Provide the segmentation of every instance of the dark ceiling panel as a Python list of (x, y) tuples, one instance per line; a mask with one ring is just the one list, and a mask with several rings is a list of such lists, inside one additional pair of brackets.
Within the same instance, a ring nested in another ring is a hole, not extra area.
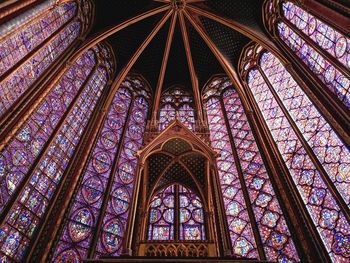
[(172, 154), (177, 156), (182, 154), (188, 151), (191, 151), (192, 149), (190, 145), (188, 143), (181, 139), (175, 138), (165, 143), (163, 147), (163, 150), (168, 152)]
[(199, 88), (202, 90), (204, 87), (205, 83), (209, 80), (212, 75), (216, 74), (220, 74), (225, 73), (215, 56), (193, 27), (189, 25), (188, 32), (190, 40), (191, 48), (192, 55), (199, 83)]
[(208, 7), (216, 13), (225, 16), (242, 23), (249, 26), (259, 29), (263, 31), (262, 14), (261, 9), (262, 11), (262, 6), (263, 0), (243, 0), (239, 1), (235, 0), (207, 0), (205, 3)]
[(116, 55), (117, 61), (117, 73), (123, 68), (140, 46), (142, 43), (151, 32), (154, 27), (164, 14), (160, 14), (146, 19), (128, 27), (108, 38), (114, 49)]
[[(95, 5), (96, 13), (94, 26), (91, 34), (102, 30), (112, 25), (118, 24), (132, 17), (140, 14), (146, 11), (165, 4), (149, 0), (95, 0)], [(114, 48), (118, 62), (116, 71), (120, 71), (129, 60), (140, 45), (150, 32), (155, 25), (164, 14), (162, 13), (134, 24), (112, 36), (108, 38)], [(262, 28), (261, 11), (261, 0), (246, 0), (242, 1), (230, 0), (207, 0), (206, 2), (195, 4), (210, 10), (215, 13), (228, 17), (240, 22), (256, 28)], [(189, 90), (193, 89), (181, 32), (178, 20), (177, 21), (163, 85), (163, 91), (169, 87), (175, 85), (181, 85)], [(144, 51), (131, 70), (140, 73), (150, 82), (152, 88), (155, 92), (160, 70), (170, 23), (170, 18), (169, 20)], [(222, 74), (223, 70), (219, 63), (205, 43), (187, 21), (188, 32), (193, 61), (200, 88), (201, 89), (211, 76), (215, 74)], [(218, 23), (208, 19), (201, 17), (203, 25), (214, 42), (226, 57), (231, 61), (233, 66), (236, 66), (241, 50), (250, 40), (241, 34)]]
[(178, 21), (175, 29), (174, 38), (172, 44), (168, 63), (163, 87), (163, 91), (169, 87), (173, 85), (181, 85), (190, 90), (192, 89), (191, 79), (187, 62), (186, 54), (184, 46), (180, 27)]
[(161, 5), (161, 3), (158, 3), (151, 0), (94, 0), (95, 8), (95, 19), (93, 28), (91, 33), (95, 33), (108, 27), (122, 22), (146, 11)]
[(205, 28), (209, 36), (216, 45), (224, 55), (231, 62), (234, 67), (237, 67), (239, 57), (244, 46), (250, 42), (251, 40), (238, 32), (233, 30), (214, 21), (200, 16), (200, 20)]
[(140, 73), (148, 80), (150, 84), (154, 95), (157, 84), (160, 70), (163, 57), (166, 41), (171, 20), (171, 17), (167, 22), (144, 51), (134, 66), (133, 70)]

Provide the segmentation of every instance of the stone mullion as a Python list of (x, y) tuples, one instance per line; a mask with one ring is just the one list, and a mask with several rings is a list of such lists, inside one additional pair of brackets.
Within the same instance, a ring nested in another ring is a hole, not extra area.
[[(108, 183), (107, 182), (107, 187), (105, 190), (105, 194), (103, 202), (101, 207), (99, 216), (94, 233), (92, 241), (88, 254), (88, 258), (93, 258), (96, 251), (96, 248), (102, 229), (103, 220), (106, 213), (107, 206), (111, 195), (111, 191), (114, 183), (114, 179), (119, 169), (118, 165), (119, 163), (120, 156), (122, 152), (124, 144), (124, 140), (128, 129), (128, 125), (130, 121), (132, 109), (135, 101), (135, 97), (131, 91), (132, 96), (133, 96), (128, 109), (122, 134), (119, 139), (117, 153), (113, 162)], [(107, 101), (113, 101), (108, 99), (107, 99)]]
[[(39, 44), (29, 52), (21, 59), (19, 61), (0, 76), (0, 83), (1, 83), (8, 79), (8, 77), (20, 67), (28, 60), (38, 53), (45, 46), (47, 46), (52, 43), (54, 38), (59, 35), (62, 31), (64, 31), (65, 27), (70, 24), (73, 20), (77, 20), (78, 11), (76, 9), (76, 14), (70, 19), (67, 21), (60, 27), (41, 43)], [(44, 12), (44, 14), (43, 14), (37, 18), (35, 20), (39, 19), (39, 17), (44, 16), (50, 12), (51, 12), (51, 7), (49, 10)]]
[[(7, 22), (5, 20), (9, 21), (16, 18), (16, 16), (20, 15), (19, 10), (21, 14), (46, 1), (47, 0), (26, 0), (27, 3), (23, 3), (23, 1), (18, 1), (18, 3), (14, 3), (12, 7), (10, 6), (11, 4), (8, 5), (8, 7), (2, 7), (5, 9), (3, 10), (0, 7), (0, 24), (6, 23)], [(56, 5), (54, 4), (48, 9), (41, 13), (39, 13), (31, 18), (20, 26), (20, 28), (45, 15), (50, 12)], [(12, 34), (13, 30), (12, 30), (4, 35), (0, 36), (0, 40), (1, 40), (7, 36), (7, 35)], [(9, 9), (7, 12), (3, 11)], [(37, 2), (39, 3), (34, 3)]]
[(179, 242), (180, 240), (180, 223), (181, 225), (180, 218), (180, 214), (179, 195), (179, 184), (175, 184), (174, 195), (174, 238), (175, 242)]
[(73, 63), (66, 63), (68, 57), (72, 55), (75, 51), (82, 41), (81, 39), (76, 39), (71, 43), (69, 48), (63, 52), (35, 82), (29, 89), (29, 90), (22, 95), (7, 111), (0, 121), (0, 151), (12, 136), (20, 127), (23, 122), (25, 122), (35, 108), (45, 97), (49, 92), (52, 84), (55, 84), (61, 76), (65, 73), (65, 69), (69, 68)]
[[(73, 204), (83, 178), (83, 174), (87, 168), (88, 162), (93, 151), (91, 150), (96, 144), (98, 140), (98, 135), (103, 128), (101, 124), (104, 119), (104, 113), (103, 108), (110, 89), (105, 87), (86, 128), (77, 146), (77, 150), (73, 155), (63, 178), (54, 196), (51, 201), (52, 204), (47, 212), (47, 216), (41, 226), (39, 233), (36, 238), (33, 246), (29, 254), (29, 258), (33, 261), (34, 258), (39, 262), (46, 262), (48, 254), (50, 251), (50, 246), (53, 242), (55, 243), (64, 228), (65, 222)], [(52, 226), (48, 234), (44, 229), (48, 227)], [(40, 260), (38, 257), (41, 251)], [(63, 215), (58, 212), (63, 212)], [(55, 234), (57, 235), (55, 239)]]
[(350, 73), (348, 69), (334, 57), (316, 43), (307, 35), (301, 30), (297, 28), (294, 24), (283, 16), (282, 18), (281, 16), (281, 21), (282, 21), (297, 34), (300, 38), (304, 40), (308, 46), (310, 46), (316, 50), (319, 53), (327, 60), (338, 70), (342, 73), (345, 77), (350, 78)]
[[(55, 129), (54, 128), (49, 138), (42, 148), (43, 149), (32, 164), (24, 179), (22, 181), (17, 187), (14, 194), (11, 197), (9, 202), (0, 216), (0, 225), (3, 225), (7, 216), (11, 209), (15, 204), (17, 200), (21, 194), (24, 190), (26, 185), (30, 183), (29, 181), (33, 173), (40, 164), (40, 161), (47, 152), (49, 150), (49, 146), (54, 139), (59, 130), (62, 128), (65, 121), (67, 117), (75, 106), (81, 95), (84, 91), (87, 84), (92, 78), (94, 74), (97, 70), (99, 65), (97, 63), (93, 68), (89, 75), (84, 82), (80, 89), (75, 96), (75, 97), (61, 118)], [(57, 84), (57, 82), (54, 83)]]
[(216, 216), (218, 219), (218, 223), (217, 228), (219, 229), (218, 234), (218, 244), (222, 249), (222, 256), (227, 257), (232, 255), (232, 249), (233, 245), (229, 233), (230, 233), (228, 223), (227, 217), (225, 213), (225, 209), (219, 176), (218, 172), (218, 168), (217, 164), (212, 164), (211, 171), (212, 182), (213, 192), (215, 196), (214, 202), (217, 206), (216, 212)]
[[(299, 240), (304, 233), (300, 231), (300, 225), (298, 224), (293, 224), (291, 213), (296, 218), (292, 207), (286, 193), (291, 191), (287, 188), (283, 187), (282, 183), (279, 177), (275, 175), (282, 173), (277, 171), (274, 167), (269, 166), (276, 162), (267, 154), (269, 151), (266, 146), (267, 145), (261, 142), (267, 142), (267, 139), (260, 139), (264, 136), (261, 132), (261, 127), (259, 127), (257, 118), (253, 111), (247, 111), (242, 103), (243, 110), (246, 114), (247, 120), (252, 134), (266, 170), (267, 174), (272, 186), (277, 199), (282, 211), (284, 217), (291, 232), (297, 232), (296, 229), (300, 232), (295, 238), (292, 233), (291, 239), (298, 242), (294, 242), (295, 246), (303, 259), (303, 247), (308, 247), (308, 245)], [(296, 225), (298, 225), (298, 228), (293, 227)], [(255, 127), (258, 127), (256, 130)], [(299, 244), (303, 244), (302, 246)]]
[(326, 185), (336, 200), (337, 200), (340, 207), (343, 212), (346, 219), (350, 222), (350, 211), (347, 205), (338, 191), (329, 177), (327, 173), (318, 159), (312, 149), (303, 136), (300, 131), (293, 119), (290, 115), (288, 111), (284, 106), (283, 103), (267, 77), (259, 65), (258, 69), (268, 87), (272, 94), (282, 111), (284, 115), (288, 121), (304, 149), (305, 149), (306, 153), (310, 158), (323, 179)]
[(221, 96), (220, 100), (220, 105), (223, 117), (224, 117), (225, 125), (226, 130), (227, 130), (230, 142), (230, 146), (235, 161), (235, 165), (237, 170), (238, 176), (243, 194), (247, 211), (248, 213), (254, 236), (254, 240), (255, 240), (260, 260), (266, 260), (266, 257), (261, 238), (258, 225), (255, 219), (254, 212), (250, 199), (248, 189), (247, 189), (240, 161), (234, 141), (234, 138), (229, 124), (229, 120), (227, 116), (227, 112)]
[[(350, 129), (350, 117), (349, 110), (344, 104), (340, 102), (337, 96), (332, 92), (330, 90), (315, 73), (312, 72), (302, 59), (298, 57), (286, 43), (280, 38), (278, 34), (277, 28), (275, 33), (278, 36), (274, 37), (274, 38), (281, 50), (284, 51), (286, 57), (288, 57), (292, 64), (296, 66), (295, 70), (297, 74), (301, 76), (305, 76), (302, 82), (307, 82), (308, 85), (302, 85), (306, 93), (315, 100), (315, 94), (318, 101), (320, 101), (322, 106), (318, 107), (324, 112), (328, 112), (335, 117), (329, 117), (329, 114), (323, 114), (328, 118), (329, 122), (335, 126), (340, 126), (342, 130), (346, 131), (346, 130)], [(314, 47), (315, 43), (311, 46)], [(333, 118), (334, 121), (330, 120)], [(276, 21), (277, 26), (278, 21)], [(297, 78), (300, 80), (300, 77)], [(342, 136), (343, 138), (346, 136)]]
[[(290, 217), (293, 221), (297, 234), (303, 245), (302, 247), (308, 257), (310, 262), (316, 262), (320, 261), (325, 262), (329, 260), (328, 254), (325, 252), (322, 240), (320, 238), (317, 230), (312, 222), (311, 217), (305, 208), (305, 205), (294, 182), (291, 177), (288, 169), (272, 136), (263, 116), (256, 102), (248, 84), (244, 83), (247, 91), (247, 97), (253, 110), (254, 118), (252, 123), (259, 136), (260, 141), (266, 150), (265, 150), (264, 155), (268, 160), (269, 165), (277, 176), (276, 178), (279, 183), (279, 188), (283, 194), (282, 196), (287, 206)], [(281, 176), (278, 176), (282, 172), (284, 182), (281, 181)], [(307, 238), (308, 234), (312, 236), (312, 238)], [(285, 194), (290, 192), (291, 196)], [(305, 231), (306, 229), (307, 236), (305, 236)]]

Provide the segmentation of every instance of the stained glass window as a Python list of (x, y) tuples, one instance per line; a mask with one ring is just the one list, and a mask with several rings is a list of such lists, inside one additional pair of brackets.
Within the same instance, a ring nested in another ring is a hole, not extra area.
[(149, 210), (149, 221), (148, 240), (174, 240), (174, 226), (175, 224), (174, 219), (175, 185), (171, 185), (157, 194), (152, 198), (151, 204)]
[(60, 4), (56, 4), (51, 0), (37, 6), (31, 14), (25, 13), (17, 17), (0, 27), (1, 36), (0, 41), (0, 75), (2, 78), (0, 84), (0, 116), (4, 114), (14, 103), (18, 99), (24, 94), (45, 71), (70, 45), (79, 35), (81, 28), (81, 22), (76, 19), (78, 7), (76, 2), (72, 1)]
[(180, 219), (179, 240), (205, 240), (204, 217), (203, 211), (203, 207), (200, 199), (198, 196), (188, 189), (181, 185), (179, 185), (179, 201), (180, 215)]
[[(231, 82), (226, 78), (220, 78), (209, 84), (204, 95), (206, 106), (212, 147), (220, 154), (217, 163), (221, 188), (232, 245), (233, 254), (238, 257), (251, 258), (259, 258), (257, 244), (261, 242), (267, 260), (274, 261), (298, 261), (299, 257), (283, 214), (255, 140), (238, 94), (233, 88)], [(257, 228), (259, 236), (254, 236), (253, 227)], [(259, 242), (255, 239), (259, 237)], [(253, 217), (248, 214), (253, 214)]]
[[(350, 81), (349, 77), (343, 72), (350, 70), (350, 39), (341, 33), (293, 3), (289, 2), (282, 3), (283, 16), (277, 26), (280, 37), (294, 52), (327, 87), (332, 92), (337, 95), (338, 99), (344, 103), (350, 109), (350, 93), (349, 89)], [(310, 40), (313, 45), (310, 45)]]
[(172, 120), (178, 119), (185, 124), (185, 126), (192, 130), (194, 130), (195, 123), (195, 119), (193, 103), (194, 103), (192, 95), (188, 92), (181, 88), (177, 87), (168, 90), (163, 93), (161, 99), (161, 105), (159, 113), (159, 130), (164, 130)]
[(176, 110), (173, 106), (169, 104), (165, 104), (164, 106), (163, 104), (161, 111), (160, 109), (159, 118), (159, 128), (160, 130), (164, 130), (169, 124), (171, 121), (176, 119)]
[(279, 61), (279, 60), (270, 53), (264, 53), (261, 58), (260, 63), (262, 69), (281, 101), (310, 147), (311, 147), (319, 161), (338, 190), (348, 205), (350, 204), (350, 182), (347, 177), (350, 173), (350, 150), (340, 139), (303, 91)]
[[(77, 193), (71, 202), (71, 210), (67, 213), (64, 226), (55, 249), (54, 262), (63, 262), (67, 258), (77, 260), (87, 259), (95, 237), (98, 237), (95, 256), (110, 255), (119, 255), (129, 211), (130, 199), (132, 195), (134, 178), (136, 170), (137, 158), (135, 154), (142, 144), (148, 108), (148, 101), (150, 94), (145, 84), (136, 77), (128, 76), (122, 83), (114, 97), (94, 147), (90, 158), (85, 167)], [(101, 227), (100, 233), (96, 231)]]
[(331, 258), (335, 262), (345, 262), (349, 255), (345, 246), (350, 227), (349, 222), (346, 218), (337, 198), (333, 193), (338, 192), (345, 202), (349, 205), (349, 183), (347, 179), (350, 167), (350, 154), (349, 149), (341, 140), (293, 78), (277, 58), (268, 52), (264, 52), (257, 65), (250, 69), (247, 80), (253, 96), (264, 118), (274, 140), (293, 180)]
[[(198, 196), (189, 189), (179, 184), (174, 184), (158, 192), (152, 199), (149, 210), (148, 240), (175, 240), (177, 235), (179, 240), (205, 240), (204, 218), (202, 202)], [(178, 214), (179, 222), (177, 223), (174, 216)]]
[[(9, 208), (9, 212), (5, 216), (5, 221), (0, 227), (0, 256), (16, 261), (22, 260), (37, 229), (50, 206), (50, 202), (53, 197), (72, 156), (73, 155), (108, 79), (107, 69), (102, 62), (97, 61), (94, 51), (89, 50), (84, 53), (69, 67), (58, 81), (52, 85), (48, 93), (37, 106), (33, 108), (32, 112), (5, 147), (1, 151), (0, 155), (1, 165), (1, 210), (3, 212), (12, 199), (13, 203)], [(24, 186), (19, 189), (20, 184)]]

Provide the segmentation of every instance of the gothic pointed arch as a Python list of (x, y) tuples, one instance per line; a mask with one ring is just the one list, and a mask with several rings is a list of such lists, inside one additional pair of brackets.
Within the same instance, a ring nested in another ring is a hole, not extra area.
[[(138, 254), (154, 256), (162, 254), (188, 257), (196, 255), (202, 257), (206, 255), (215, 255), (215, 245), (212, 241), (214, 237), (212, 230), (212, 217), (210, 211), (213, 201), (211, 194), (212, 188), (210, 166), (215, 164), (216, 152), (211, 149), (205, 141), (197, 136), (183, 123), (175, 118), (166, 129), (154, 138), (142, 149), (138, 153), (140, 164), (139, 177), (143, 185), (139, 188), (142, 198), (139, 202), (143, 203), (143, 208), (136, 213), (143, 215), (134, 231), (138, 234), (133, 243), (139, 243)], [(183, 246), (188, 248), (182, 251)]]
[(186, 125), (189, 129), (194, 130), (195, 126), (194, 99), (192, 93), (177, 85), (171, 87), (163, 92), (160, 99), (159, 120), (159, 131), (164, 130), (169, 124), (173, 120), (178, 119)]

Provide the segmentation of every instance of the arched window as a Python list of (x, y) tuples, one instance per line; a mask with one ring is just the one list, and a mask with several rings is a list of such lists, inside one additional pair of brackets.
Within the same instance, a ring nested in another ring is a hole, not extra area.
[(64, 72), (57, 82), (50, 84), (48, 91), (37, 106), (33, 106), (28, 116), (18, 130), (0, 151), (0, 182), (1, 188), (0, 207), (4, 222), (0, 228), (0, 256), (16, 261), (21, 261), (28, 249), (30, 242), (35, 236), (36, 231), (51, 204), (51, 200), (54, 196), (70, 160), (74, 153), (96, 105), (109, 79), (110, 64), (96, 57), (104, 58), (103, 53), (109, 52), (104, 46), (96, 47), (85, 52)]
[(247, 75), (247, 81), (253, 98), (258, 106), (293, 180), (331, 258), (334, 262), (344, 261), (349, 255), (343, 245), (350, 227), (349, 220), (343, 210), (348, 208), (350, 200), (350, 183), (349, 179), (350, 167), (350, 151), (334, 131), (299, 85), (276, 57), (269, 52), (264, 52), (260, 46), (257, 52), (249, 52), (257, 55), (257, 59), (252, 55), (248, 56), (245, 71)]
[(180, 240), (205, 240), (204, 217), (202, 202), (198, 196), (190, 190), (182, 185), (178, 184), (174, 184), (158, 192), (152, 199), (149, 210), (148, 240), (176, 240), (177, 238)]
[(204, 94), (212, 147), (220, 154), (217, 160), (218, 172), (226, 217), (232, 244), (233, 255), (237, 257), (265, 259), (272, 261), (299, 261), (299, 257), (290, 232), (265, 166), (238, 94), (228, 79), (224, 77), (219, 77), (209, 83)]
[(177, 119), (184, 123), (189, 129), (194, 130), (195, 122), (194, 109), (193, 105), (194, 101), (193, 102), (193, 97), (190, 93), (179, 87), (175, 87), (168, 90), (163, 93), (161, 99), (161, 105), (159, 113), (159, 129), (160, 131), (165, 129), (171, 121)]
[(346, 107), (350, 108), (350, 92), (349, 88), (350, 80), (349, 72), (350, 66), (350, 39), (342, 33), (319, 19), (315, 16), (290, 1), (281, 1), (279, 8), (281, 8), (281, 17), (279, 17), (277, 24), (277, 31), (280, 38), (307, 66), (328, 88)]
[[(63, 262), (67, 258), (76, 260), (109, 255), (113, 256), (120, 255), (122, 243), (128, 216), (130, 200), (133, 193), (134, 179), (136, 171), (137, 159), (135, 155), (142, 144), (149, 105), (150, 93), (145, 82), (137, 76), (128, 76), (122, 83), (115, 95), (93, 149), (91, 156), (85, 166), (76, 195), (71, 201), (70, 211), (66, 213), (66, 220), (55, 249), (54, 262)], [(89, 251), (93, 251), (91, 255), (89, 255)]]
[[(83, 26), (79, 18), (79, 1), (60, 1), (48, 0), (43, 3), (4, 24), (0, 26), (0, 117), (21, 97), (27, 93), (38, 78), (54, 63), (82, 32)], [(86, 13), (84, 17), (90, 17)]]

